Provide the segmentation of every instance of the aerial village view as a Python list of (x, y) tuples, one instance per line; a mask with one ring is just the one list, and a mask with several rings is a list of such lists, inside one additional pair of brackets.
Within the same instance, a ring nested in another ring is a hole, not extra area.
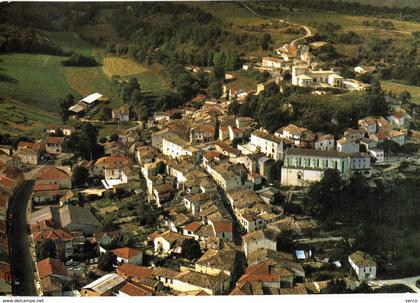
[(51, 296), (72, 297), (109, 296), (207, 296), (420, 293), (420, 0), (390, 1), (280, 0), (267, 2), (0, 2), (0, 295), (5, 296)]

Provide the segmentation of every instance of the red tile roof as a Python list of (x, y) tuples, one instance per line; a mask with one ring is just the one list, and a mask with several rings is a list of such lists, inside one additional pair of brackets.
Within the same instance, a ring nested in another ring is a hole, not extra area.
[(3, 186), (4, 188), (8, 188), (10, 189), (14, 187), (15, 183), (14, 181), (8, 178), (4, 177), (0, 177), (0, 186)]
[(153, 278), (153, 269), (141, 266), (126, 263), (118, 266), (116, 272), (120, 275), (139, 278), (143, 277), (144, 278)]
[(64, 264), (61, 260), (57, 259), (49, 258), (47, 258), (38, 262), (37, 261), (38, 273), (39, 271), (39, 276), (41, 279), (52, 274), (61, 275), (65, 276), (67, 273)]
[(99, 158), (96, 162), (96, 164), (107, 164), (124, 163), (128, 163), (129, 161), (127, 157), (123, 156), (108, 156), (110, 157), (105, 157)]
[(258, 275), (264, 274), (268, 274), (270, 273), (269, 268), (269, 261), (267, 260), (257, 264), (249, 266), (245, 271), (245, 274), (260, 274)]
[(9, 200), (10, 196), (5, 193), (0, 193), (0, 206), (2, 207), (6, 207), (7, 204)]
[(70, 234), (63, 230), (59, 229), (44, 229), (42, 230), (37, 230), (33, 232), (33, 237), (34, 241), (52, 240), (56, 240), (59, 239), (65, 241), (69, 241), (73, 239), (73, 238)]
[(51, 144), (63, 144), (65, 140), (65, 137), (49, 137), (46, 139), (46, 143)]
[(111, 251), (117, 256), (127, 260), (132, 258), (140, 254), (142, 252), (139, 250), (134, 248), (125, 247), (121, 248), (118, 248)]
[(152, 241), (156, 238), (160, 236), (161, 234), (161, 232), (157, 231), (154, 232), (148, 235), (148, 238)]
[(233, 226), (232, 222), (228, 221), (224, 221), (226, 222), (217, 222), (213, 223), (214, 229), (216, 233), (225, 232), (232, 232), (233, 230)]
[(278, 274), (245, 274), (239, 279), (238, 283), (246, 281), (247, 282), (280, 282), (280, 275)]
[(38, 180), (52, 180), (69, 179), (70, 175), (66, 172), (65, 171), (54, 166), (46, 166), (39, 172), (36, 178)]
[(53, 190), (57, 190), (59, 189), (59, 185), (57, 184), (35, 184), (33, 188), (34, 191), (44, 191)]
[(122, 288), (119, 291), (130, 296), (148, 296), (152, 294), (151, 292), (133, 284), (128, 282), (126, 282)]
[(41, 143), (35, 143), (24, 141), (20, 141), (18, 144), (17, 148), (20, 149), (27, 148), (31, 148), (38, 151), (41, 149)]
[(208, 151), (203, 154), (203, 158), (207, 158), (205, 159), (210, 160), (216, 157), (220, 157), (221, 153), (217, 151)]
[(191, 223), (184, 227), (184, 229), (189, 231), (196, 232), (199, 228), (200, 230), (201, 224), (201, 223), (197, 221), (193, 222), (191, 222)]

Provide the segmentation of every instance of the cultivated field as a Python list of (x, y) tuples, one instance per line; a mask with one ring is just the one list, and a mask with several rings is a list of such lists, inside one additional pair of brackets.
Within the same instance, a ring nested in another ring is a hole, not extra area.
[(12, 135), (23, 135), (23, 134), (37, 137), (41, 134), (48, 124), (55, 124), (60, 123), (60, 117), (56, 114), (40, 110), (33, 107), (29, 107), (25, 104), (7, 98), (7, 99), (0, 100), (0, 127), (3, 133), (8, 133)]
[(125, 58), (111, 56), (109, 57), (105, 57), (103, 61), (103, 70), (105, 74), (109, 77), (116, 75), (123, 77), (131, 76), (143, 73), (149, 70), (144, 66), (135, 62), (132, 60)]
[(161, 67), (156, 64), (152, 65), (150, 68), (144, 65), (138, 63), (131, 59), (118, 57), (114, 56), (109, 56), (104, 58), (103, 68), (103, 72), (109, 77), (117, 75), (128, 78), (133, 77), (137, 77), (141, 84), (143, 91), (151, 92), (152, 94), (157, 96), (162, 94), (168, 85), (161, 71)]

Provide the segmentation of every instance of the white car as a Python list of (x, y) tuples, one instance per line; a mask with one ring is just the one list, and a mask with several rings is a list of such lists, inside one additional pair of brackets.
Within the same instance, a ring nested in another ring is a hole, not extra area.
[(73, 259), (70, 260), (66, 262), (65, 263), (66, 266), (69, 266), (73, 264)]

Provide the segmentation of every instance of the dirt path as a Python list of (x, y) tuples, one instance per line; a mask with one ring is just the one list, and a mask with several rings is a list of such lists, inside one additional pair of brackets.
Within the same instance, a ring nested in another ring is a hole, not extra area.
[[(280, 19), (275, 19), (284, 24), (301, 27), (302, 28), (305, 30), (306, 34), (303, 36), (296, 39), (289, 43), (292, 45), (294, 45), (299, 41), (310, 37), (313, 35), (311, 31), (307, 26), (295, 23), (285, 22), (284, 20)], [(263, 16), (256, 12), (243, 2), (241, 2), (244, 7), (250, 12), (256, 16), (264, 19), (268, 19), (270, 17)]]

